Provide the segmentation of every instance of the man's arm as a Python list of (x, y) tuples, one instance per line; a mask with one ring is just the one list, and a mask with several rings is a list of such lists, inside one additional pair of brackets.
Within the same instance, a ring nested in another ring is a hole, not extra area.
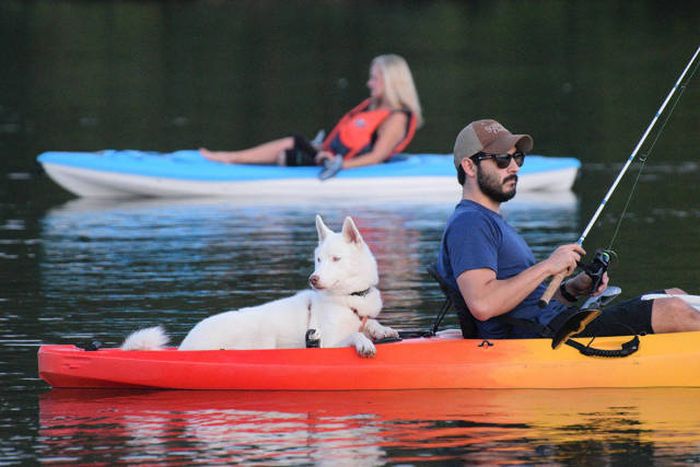
[(579, 244), (575, 243), (561, 246), (554, 251), (550, 257), (536, 264), (509, 279), (497, 280), (495, 271), (488, 269), (474, 269), (463, 272), (457, 279), (458, 286), (467, 306), (476, 319), (483, 321), (509, 312), (519, 304), (548, 277), (563, 271), (572, 272), (585, 252)]

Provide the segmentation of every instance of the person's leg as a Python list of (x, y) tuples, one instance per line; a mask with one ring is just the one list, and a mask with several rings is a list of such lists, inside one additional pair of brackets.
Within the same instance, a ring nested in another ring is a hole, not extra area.
[(210, 151), (204, 148), (200, 148), (200, 152), (205, 158), (216, 161), (228, 163), (251, 164), (271, 164), (278, 163), (285, 158), (279, 156), (294, 146), (294, 137), (286, 137), (247, 149), (236, 151)]
[[(651, 324), (655, 333), (665, 333), (700, 330), (700, 312), (683, 300), (679, 298), (670, 297), (666, 298), (655, 299), (653, 303), (651, 319)], [(676, 295), (685, 293), (682, 289), (668, 289), (665, 293)]]
[[(641, 296), (604, 308), (602, 314), (590, 323), (580, 335), (587, 337), (678, 332), (685, 331), (700, 330), (700, 313), (682, 299), (673, 297), (651, 300), (641, 300)], [(682, 289), (669, 289), (655, 292), (677, 295), (686, 294)]]

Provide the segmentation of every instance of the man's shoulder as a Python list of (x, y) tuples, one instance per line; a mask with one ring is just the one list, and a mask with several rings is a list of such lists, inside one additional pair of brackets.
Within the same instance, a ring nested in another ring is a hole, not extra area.
[(488, 238), (496, 241), (500, 241), (504, 234), (504, 227), (502, 224), (502, 220), (499, 215), (477, 205), (462, 205), (463, 203), (457, 207), (446, 227), (445, 234), (445, 238), (449, 240), (461, 242), (468, 238), (470, 242), (477, 243), (486, 242)]
[(458, 223), (456, 224), (468, 223), (483, 222), (491, 224), (498, 224), (500, 219), (499, 215), (475, 203), (462, 201), (456, 208), (451, 218), (450, 224)]

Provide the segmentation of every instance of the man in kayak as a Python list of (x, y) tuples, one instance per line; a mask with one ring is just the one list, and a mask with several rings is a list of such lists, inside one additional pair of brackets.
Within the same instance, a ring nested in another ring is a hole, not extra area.
[[(580, 320), (572, 326), (568, 319), (577, 309), (574, 304), (578, 297), (589, 294), (593, 280), (584, 272), (564, 281), (547, 306), (542, 308), (537, 304), (545, 289), (544, 280), (563, 271), (570, 275), (586, 252), (578, 243), (559, 246), (546, 260), (537, 262), (527, 243), (500, 215), (500, 205), (515, 197), (519, 171), (526, 154), (533, 148), (533, 140), (529, 135), (513, 134), (494, 120), (479, 120), (469, 124), (457, 136), (454, 148), (454, 160), (459, 182), (463, 187), (463, 198), (448, 221), (443, 237), (436, 270), (449, 288), (458, 293), (475, 319), (478, 338), (524, 338), (541, 336), (543, 329), (555, 332), (565, 323), (570, 328), (562, 340), (586, 327), (579, 335), (590, 336), (626, 335), (645, 333), (661, 333), (700, 330), (700, 313), (679, 297), (644, 300), (639, 297), (607, 308), (596, 318), (599, 312), (589, 315), (583, 314), (576, 318)], [(608, 279), (605, 273), (596, 294), (602, 293), (607, 286)], [(685, 294), (682, 290), (675, 288), (664, 291), (669, 294)], [(531, 327), (520, 323), (535, 323)]]
[(414, 136), (416, 129), (422, 125), (422, 111), (410, 69), (404, 59), (397, 54), (380, 55), (373, 59), (367, 84), (371, 95), (342, 118), (321, 144), (313, 143), (298, 135), (290, 136), (272, 141), (247, 149), (235, 151), (210, 151), (201, 147), (200, 152), (205, 158), (219, 162), (243, 164), (276, 164), (290, 166), (304, 166), (320, 164), (326, 161), (336, 161), (343, 169), (380, 163), (404, 149)]

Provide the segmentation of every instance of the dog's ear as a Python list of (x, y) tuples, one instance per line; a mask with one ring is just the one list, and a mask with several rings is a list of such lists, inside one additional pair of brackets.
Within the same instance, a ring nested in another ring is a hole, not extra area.
[(343, 224), (342, 233), (345, 240), (351, 243), (359, 244), (363, 242), (363, 239), (360, 233), (351, 217), (346, 217)]
[(316, 214), (316, 225), (318, 236), (319, 242), (321, 242), (325, 239), (328, 234), (328, 233), (332, 233), (332, 232), (324, 223), (320, 215)]

